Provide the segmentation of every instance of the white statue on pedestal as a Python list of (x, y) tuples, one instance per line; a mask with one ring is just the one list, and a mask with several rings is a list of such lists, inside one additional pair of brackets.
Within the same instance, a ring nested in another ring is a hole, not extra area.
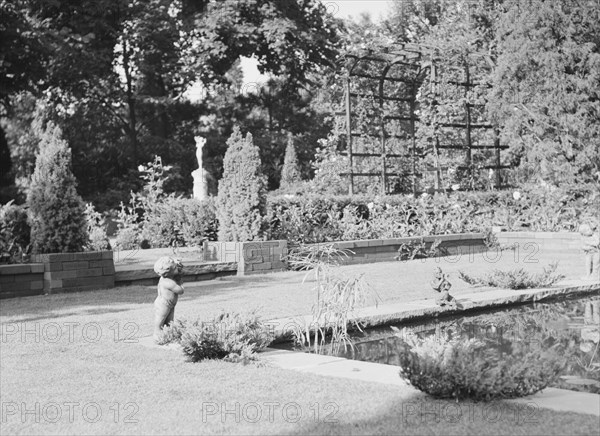
[(202, 153), (202, 149), (206, 142), (206, 139), (200, 136), (196, 136), (195, 138), (197, 150), (196, 151), (196, 155), (198, 162), (199, 168), (193, 171), (192, 175), (194, 179), (193, 190), (193, 197), (197, 199), (202, 200), (208, 197), (208, 185), (207, 180), (208, 176), (207, 172), (203, 169)]

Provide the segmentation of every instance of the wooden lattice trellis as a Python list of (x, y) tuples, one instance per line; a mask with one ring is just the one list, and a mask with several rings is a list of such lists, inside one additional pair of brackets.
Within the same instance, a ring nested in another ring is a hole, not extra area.
[[(488, 122), (473, 122), (472, 115), (477, 105), (468, 102), (464, 106), (464, 122), (440, 123), (436, 126), (445, 129), (458, 129), (464, 132), (465, 140), (460, 143), (440, 143), (438, 136), (426, 150), (417, 143), (417, 124), (420, 120), (416, 113), (418, 107), (417, 94), (424, 83), (434, 87), (439, 84), (435, 55), (432, 51), (413, 45), (405, 45), (400, 48), (385, 53), (349, 54), (345, 56), (347, 74), (345, 80), (345, 110), (336, 114), (345, 117), (346, 140), (350, 171), (344, 175), (350, 178), (350, 194), (354, 194), (356, 189), (355, 179), (359, 177), (379, 178), (380, 192), (391, 193), (390, 179), (399, 175), (395, 172), (390, 172), (388, 168), (394, 159), (406, 159), (406, 154), (393, 153), (388, 151), (388, 141), (396, 137), (409, 138), (411, 170), (403, 175), (410, 176), (412, 193), (417, 193), (418, 178), (423, 175), (417, 171), (417, 162), (430, 152), (439, 157), (440, 150), (465, 150), (465, 164), (456, 168), (472, 175), (475, 168), (473, 157), (473, 150), (494, 150), (494, 161), (492, 165), (478, 166), (479, 169), (493, 169), (495, 176), (493, 183), (496, 188), (501, 187), (501, 170), (509, 167), (501, 165), (500, 151), (509, 147), (500, 144), (498, 128)], [(378, 118), (372, 121), (378, 132), (358, 132), (353, 129), (356, 116), (353, 101), (358, 98), (374, 99), (380, 107)], [(360, 136), (376, 137), (379, 143), (379, 152), (362, 152), (355, 149), (354, 139)], [(469, 70), (469, 66), (465, 64), (463, 81), (445, 81), (463, 88), (465, 97), (471, 88), (482, 85), (472, 81)], [(478, 129), (491, 129), (494, 133), (493, 144), (479, 144), (473, 141), (473, 132)], [(379, 159), (379, 170), (364, 172), (355, 163), (360, 159)], [(359, 84), (353, 83), (357, 80), (377, 81), (376, 94), (353, 89)], [(400, 130), (403, 135), (391, 134), (386, 126), (393, 121), (407, 122)], [(435, 190), (442, 190), (440, 161), (436, 158), (435, 173)], [(398, 103), (398, 108), (392, 114), (385, 115), (384, 105), (390, 102)], [(388, 82), (395, 83), (401, 82), (404, 86), (395, 89), (395, 96), (385, 89)], [(392, 69), (400, 70), (401, 75), (389, 75)], [(373, 70), (375, 65), (379, 66), (374, 75)], [(404, 109), (399, 105), (404, 102)]]

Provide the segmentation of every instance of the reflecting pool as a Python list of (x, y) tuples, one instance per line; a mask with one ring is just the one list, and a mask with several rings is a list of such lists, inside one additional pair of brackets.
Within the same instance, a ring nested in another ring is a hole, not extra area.
[[(571, 299), (546, 303), (537, 303), (475, 315), (455, 317), (447, 317), (420, 323), (405, 323), (395, 326), (402, 330), (401, 336), (410, 330), (418, 336), (423, 337), (434, 335), (438, 338), (479, 339), (502, 355), (522, 352), (523, 347), (542, 347), (545, 353), (558, 353), (566, 359), (566, 365), (559, 380), (551, 386), (600, 394), (600, 297), (590, 297), (589, 298)], [(336, 355), (351, 359), (399, 366), (400, 339), (389, 326), (370, 329), (354, 334), (354, 346), (341, 349)]]

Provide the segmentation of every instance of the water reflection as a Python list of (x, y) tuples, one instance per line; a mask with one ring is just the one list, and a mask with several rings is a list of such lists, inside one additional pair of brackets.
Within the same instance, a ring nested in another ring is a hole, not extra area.
[[(548, 303), (539, 303), (480, 315), (446, 319), (416, 324), (405, 324), (397, 328), (407, 327), (421, 337), (434, 335), (438, 338), (458, 337), (462, 339), (478, 338), (502, 355), (518, 355), (533, 348), (541, 349), (546, 356), (555, 355), (565, 356), (566, 364), (561, 377), (553, 386), (573, 390), (600, 393), (600, 297), (589, 298)], [(337, 355), (352, 359), (399, 366), (400, 339), (395, 336), (389, 327), (368, 330), (356, 336), (354, 349), (341, 350)]]

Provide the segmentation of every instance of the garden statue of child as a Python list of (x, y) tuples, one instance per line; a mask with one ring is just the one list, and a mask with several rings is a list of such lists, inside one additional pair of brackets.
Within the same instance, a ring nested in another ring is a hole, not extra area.
[(174, 318), (174, 309), (178, 300), (178, 296), (184, 293), (181, 274), (183, 266), (181, 262), (170, 257), (165, 256), (158, 259), (154, 266), (154, 270), (160, 277), (158, 285), (158, 295), (154, 303), (155, 310), (154, 333), (154, 340), (157, 341), (164, 326), (170, 324)]
[(447, 304), (454, 306), (456, 305), (456, 300), (448, 293), (452, 285), (447, 279), (447, 275), (443, 273), (442, 269), (438, 267), (435, 274), (434, 279), (431, 283), (432, 288), (436, 291), (441, 293), (440, 297), (436, 298), (436, 303), (441, 306), (445, 306)]
[(600, 281), (600, 235), (598, 231), (597, 225), (584, 223), (580, 225), (579, 231), (582, 236), (582, 248), (585, 255), (585, 279), (595, 279)]

